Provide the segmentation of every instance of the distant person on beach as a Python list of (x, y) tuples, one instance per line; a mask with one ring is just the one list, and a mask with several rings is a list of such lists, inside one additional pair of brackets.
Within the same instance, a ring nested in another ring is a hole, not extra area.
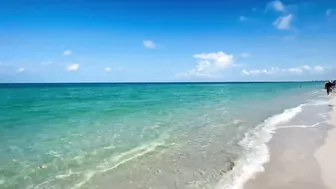
[(327, 92), (327, 96), (328, 95), (331, 93), (333, 85), (333, 82), (332, 84), (330, 80), (325, 84), (325, 88)]

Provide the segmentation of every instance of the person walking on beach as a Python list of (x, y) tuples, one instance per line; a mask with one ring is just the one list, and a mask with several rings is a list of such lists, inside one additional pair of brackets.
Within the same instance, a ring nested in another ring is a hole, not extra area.
[(327, 92), (327, 96), (328, 95), (331, 93), (333, 85), (333, 82), (332, 84), (330, 80), (325, 84), (325, 88)]

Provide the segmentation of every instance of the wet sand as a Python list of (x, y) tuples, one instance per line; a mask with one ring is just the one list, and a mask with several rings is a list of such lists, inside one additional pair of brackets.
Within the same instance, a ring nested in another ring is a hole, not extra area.
[(256, 176), (246, 183), (244, 189), (336, 189), (336, 129), (333, 128), (336, 124), (336, 110), (331, 106), (336, 104), (336, 98), (334, 97), (330, 106), (333, 110), (331, 114), (332, 120), (328, 123), (319, 124), (315, 127), (305, 128), (288, 128), (278, 129), (271, 141), (269, 142), (270, 156), (270, 161), (264, 165), (265, 169), (264, 171), (255, 175)]

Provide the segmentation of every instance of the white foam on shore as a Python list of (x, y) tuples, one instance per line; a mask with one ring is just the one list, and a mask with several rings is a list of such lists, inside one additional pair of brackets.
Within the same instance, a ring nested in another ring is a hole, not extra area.
[(317, 126), (323, 123), (326, 123), (324, 122), (319, 122), (317, 123), (316, 123), (312, 125), (297, 125), (283, 126), (276, 128), (279, 129), (294, 128), (312, 128)]
[(297, 115), (302, 112), (302, 108), (306, 104), (302, 104), (294, 108), (285, 110), (283, 113), (270, 117), (261, 124), (249, 132), (245, 134), (245, 137), (239, 143), (239, 145), (246, 149), (246, 153), (236, 162), (235, 161), (235, 166), (232, 171), (225, 175), (221, 181), (217, 185), (214, 189), (242, 189), (246, 181), (247, 181), (256, 174), (255, 173), (264, 171), (263, 164), (269, 161), (269, 150), (266, 144), (271, 139), (273, 134), (277, 128), (276, 126), (282, 123), (286, 123)]

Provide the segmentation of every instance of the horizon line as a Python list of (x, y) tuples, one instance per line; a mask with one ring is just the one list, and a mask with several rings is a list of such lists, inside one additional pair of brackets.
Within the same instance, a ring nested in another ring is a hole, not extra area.
[(304, 80), (298, 81), (284, 80), (282, 81), (129, 81), (125, 82), (123, 81), (117, 82), (119, 81), (111, 82), (0, 82), (0, 85), (23, 84), (165, 84), (184, 83), (291, 83), (310, 82), (322, 82), (326, 80)]

